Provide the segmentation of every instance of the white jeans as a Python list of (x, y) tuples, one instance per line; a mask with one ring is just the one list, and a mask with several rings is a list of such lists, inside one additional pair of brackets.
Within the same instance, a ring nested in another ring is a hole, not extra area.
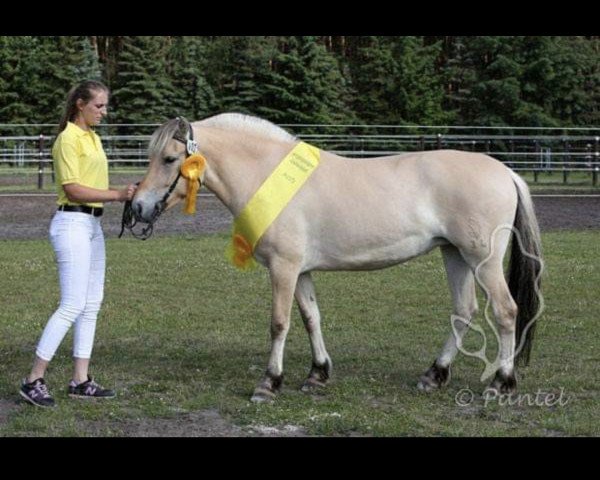
[(43, 332), (36, 350), (37, 356), (47, 361), (51, 360), (71, 326), (74, 325), (73, 356), (77, 358), (90, 359), (95, 333), (96, 321), (103, 297), (105, 272), (105, 243), (100, 218), (85, 213), (57, 211), (51, 222), (49, 236), (54, 249), (58, 267), (61, 296), (60, 306), (50, 318)]

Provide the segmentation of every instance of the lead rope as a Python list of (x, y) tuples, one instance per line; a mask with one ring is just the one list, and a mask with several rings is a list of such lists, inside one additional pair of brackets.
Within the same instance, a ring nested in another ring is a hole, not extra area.
[[(122, 215), (121, 230), (118, 238), (121, 238), (125, 230), (125, 229), (129, 230), (133, 237), (141, 240), (149, 239), (153, 232), (153, 226), (154, 222), (157, 217), (150, 222), (139, 234), (133, 230), (137, 223), (135, 216), (133, 213), (132, 204), (132, 200), (127, 200), (124, 205), (124, 207)], [(135, 184), (139, 185), (140, 181)]]

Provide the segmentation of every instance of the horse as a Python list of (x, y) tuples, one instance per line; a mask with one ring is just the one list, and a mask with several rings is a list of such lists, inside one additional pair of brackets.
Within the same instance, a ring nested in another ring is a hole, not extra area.
[[(371, 158), (349, 158), (319, 149), (320, 163), (269, 224), (250, 253), (254, 261), (267, 268), (272, 288), (271, 325), (271, 348), (267, 368), (250, 398), (255, 402), (273, 402), (282, 387), (284, 350), (294, 298), (310, 340), (313, 363), (301, 389), (310, 392), (325, 387), (332, 376), (332, 363), (321, 332), (321, 319), (311, 271), (365, 271), (387, 268), (425, 254), (440, 247), (453, 303), (452, 330), (438, 357), (417, 381), (418, 389), (428, 392), (448, 385), (450, 369), (478, 307), (476, 284), (484, 289), (499, 331), (499, 361), (487, 390), (510, 394), (517, 390), (516, 364), (529, 362), (539, 298), (541, 244), (539, 228), (529, 190), (524, 180), (501, 162), (485, 154), (452, 150), (433, 150)], [(298, 138), (267, 120), (236, 113), (224, 113), (191, 123), (181, 117), (169, 120), (154, 131), (149, 144), (149, 167), (130, 205), (136, 220), (151, 225), (159, 215), (187, 197), (191, 183), (206, 186), (237, 218), (287, 154), (301, 143)], [(184, 161), (196, 152), (203, 160), (195, 179), (182, 174)], [(508, 279), (504, 275), (503, 258), (511, 245)]]

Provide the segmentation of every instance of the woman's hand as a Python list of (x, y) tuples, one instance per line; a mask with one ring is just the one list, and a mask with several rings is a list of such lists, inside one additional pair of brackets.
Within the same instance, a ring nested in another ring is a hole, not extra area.
[(129, 184), (124, 190), (120, 191), (121, 195), (120, 201), (128, 201), (132, 200), (133, 196), (134, 196), (137, 189), (137, 185), (135, 184)]

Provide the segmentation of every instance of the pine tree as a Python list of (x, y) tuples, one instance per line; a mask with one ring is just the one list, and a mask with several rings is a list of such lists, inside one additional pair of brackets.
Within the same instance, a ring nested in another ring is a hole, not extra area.
[(205, 73), (210, 67), (209, 60), (207, 56), (207, 40), (203, 37), (174, 37), (168, 58), (170, 74), (174, 88), (174, 94), (173, 103), (176, 110), (191, 121), (197, 120), (210, 115), (216, 111), (216, 99), (213, 89), (208, 83)]
[(349, 39), (354, 45), (355, 52), (354, 57), (350, 62), (350, 70), (355, 94), (353, 104), (358, 116), (366, 123), (399, 124), (441, 124), (450, 121), (452, 114), (443, 110), (444, 95), (442, 81), (436, 71), (436, 62), (440, 54), (440, 46), (438, 42), (426, 46), (422, 37), (361, 37)]
[(265, 94), (266, 85), (271, 81), (271, 73), (272, 61), (275, 54), (276, 42), (275, 37), (248, 36), (226, 37), (221, 37), (214, 42), (211, 49), (211, 64), (217, 68), (210, 81), (218, 96), (219, 110), (223, 112), (237, 112), (255, 115), (264, 116)]
[(442, 104), (444, 95), (442, 83), (436, 72), (436, 61), (440, 54), (440, 43), (425, 46), (423, 37), (405, 36), (403, 37), (390, 37), (392, 51), (396, 66), (393, 81), (393, 88), (390, 93), (389, 104), (393, 113), (392, 118), (397, 123), (436, 125), (443, 125), (452, 121), (452, 113), (444, 111)]
[(168, 39), (164, 37), (146, 36), (122, 37), (122, 47), (116, 65), (117, 71), (113, 86), (112, 104), (115, 112), (111, 119), (111, 123), (161, 123), (177, 115), (177, 106), (173, 100), (175, 96), (172, 83), (167, 73), (167, 55), (169, 48)]
[(588, 40), (583, 37), (571, 36), (547, 37), (552, 40), (547, 47), (550, 67), (552, 74), (543, 79), (536, 82), (538, 101), (545, 99), (544, 104), (561, 125), (569, 126), (574, 125), (579, 125), (583, 126), (600, 124), (600, 63), (598, 62), (600, 46), (600, 40)]
[(380, 37), (369, 36), (371, 37), (350, 37), (349, 42), (353, 54), (349, 60), (349, 70), (352, 80), (353, 92), (352, 101), (354, 110), (362, 123), (394, 123), (397, 119), (392, 117), (389, 105), (389, 98), (394, 88), (394, 78), (397, 73), (397, 67), (390, 43), (386, 42)]
[(325, 47), (317, 42), (316, 37), (280, 37), (279, 51), (275, 57), (269, 81), (265, 88), (264, 102), (261, 110), (271, 115), (271, 120), (280, 123), (336, 123), (353, 121), (354, 115), (348, 103), (346, 102), (348, 87), (334, 56), (326, 51)]
[[(4, 123), (41, 123), (36, 114), (36, 100), (41, 83), (40, 67), (42, 58), (38, 38), (30, 36), (2, 36), (0, 40), (0, 60), (1, 64), (0, 73), (0, 117)], [(15, 133), (25, 133), (25, 131)]]
[(40, 54), (45, 58), (44, 65), (43, 81), (37, 96), (37, 111), (44, 122), (56, 123), (62, 115), (66, 96), (71, 88), (82, 81), (90, 79), (101, 80), (101, 72), (100, 65), (87, 37), (81, 36), (55, 36), (53, 37), (38, 37), (40, 48)]
[(522, 67), (513, 54), (515, 37), (486, 36), (482, 37), (474, 36), (472, 37), (455, 37), (450, 49), (446, 50), (447, 58), (446, 83), (451, 87), (446, 99), (451, 109), (457, 112), (457, 123), (464, 125), (485, 125), (500, 126), (516, 124), (515, 113), (523, 108), (520, 79)]

